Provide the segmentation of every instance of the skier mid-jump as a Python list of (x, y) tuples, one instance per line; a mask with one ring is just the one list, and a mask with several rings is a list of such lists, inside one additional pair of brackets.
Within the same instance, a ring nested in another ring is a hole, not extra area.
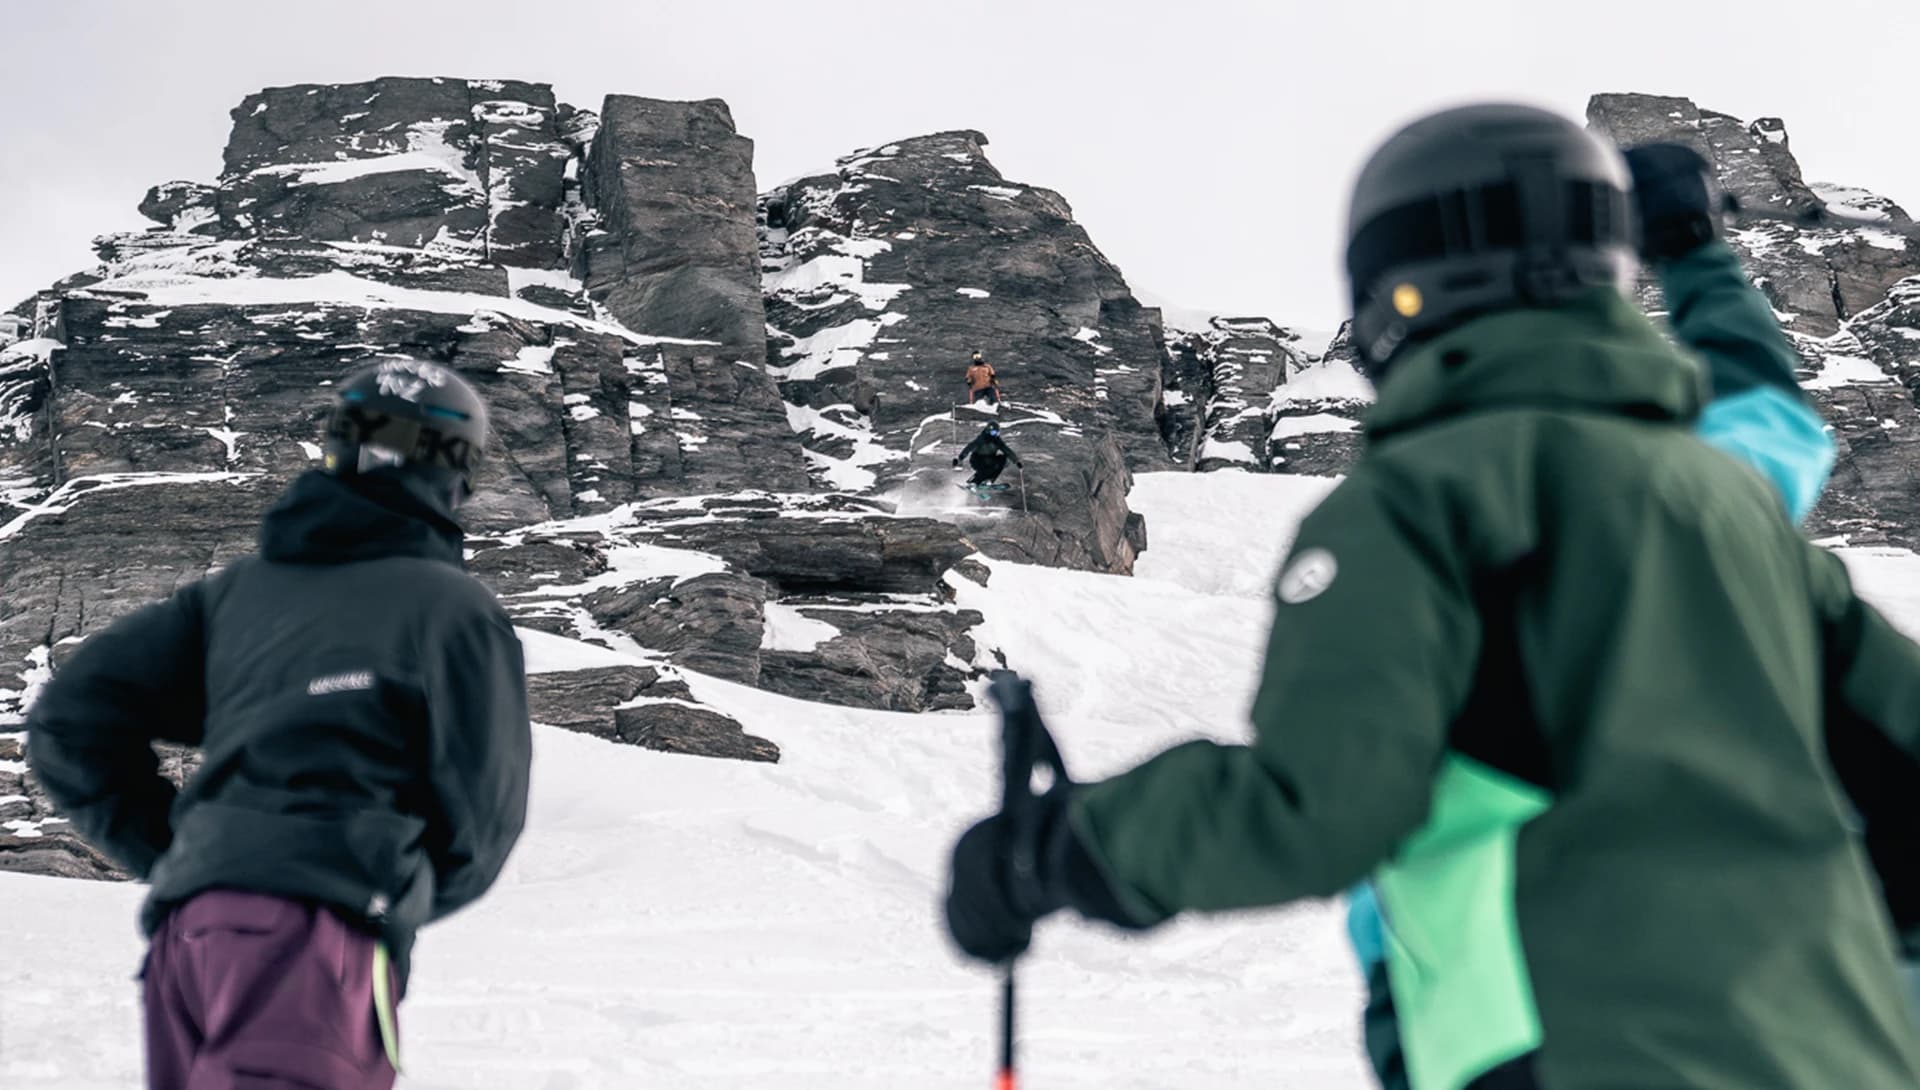
[(962, 449), (951, 463), (957, 468), (963, 459), (968, 461), (974, 475), (965, 483), (972, 487), (983, 487), (992, 484), (1004, 470), (1009, 459), (1016, 465), (1025, 465), (1000, 436), (1000, 426), (997, 422), (987, 424), (977, 436)]

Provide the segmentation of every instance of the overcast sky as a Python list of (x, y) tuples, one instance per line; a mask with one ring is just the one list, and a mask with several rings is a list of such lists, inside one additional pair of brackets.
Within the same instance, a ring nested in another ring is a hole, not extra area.
[(1681, 95), (1734, 116), (1782, 115), (1808, 179), (1853, 183), (1920, 207), (1920, 93), (1913, 82), (1920, 4), (1909, 0), (1713, 3), (1631, 0), (1570, 4), (1525, 0), (1235, 2), (1231, 0), (942, 0), (572, 0), (552, 4), (519, 0), (0, 0), (0, 307), (91, 263), (92, 236), (146, 224), (134, 209), (148, 185), (171, 179), (213, 180), (234, 104), (259, 87), (401, 75), (523, 79), (552, 83), (562, 99), (592, 109), (610, 91), (676, 99), (723, 97), (756, 149), (760, 188), (824, 167), (849, 150), (944, 128), (978, 128), (990, 138), (989, 156), (1010, 179), (1058, 190), (1131, 284), (1185, 305), (1331, 328), (1343, 316), (1339, 263), (1346, 188), (1369, 149), (1406, 119), (1442, 105), (1490, 96), (1526, 100), (1579, 116), (1589, 93), (1621, 90)]

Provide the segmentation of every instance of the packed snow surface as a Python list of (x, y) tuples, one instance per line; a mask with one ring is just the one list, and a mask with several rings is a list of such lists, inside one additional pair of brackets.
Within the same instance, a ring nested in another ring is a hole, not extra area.
[[(989, 713), (910, 715), (819, 706), (688, 673), (695, 695), (783, 747), (776, 766), (657, 754), (537, 725), (532, 807), (526, 834), (498, 886), (481, 904), (423, 933), (403, 1014), (405, 1090), (618, 1090), (641, 1086), (696, 1090), (975, 1088), (989, 1084), (994, 1060), (996, 978), (948, 951), (937, 913), (946, 850), (960, 827), (995, 803), (996, 724)], [(1266, 587), (1299, 519), (1333, 484), (1323, 479), (1227, 473), (1139, 475), (1130, 501), (1148, 517), (1154, 541), (1133, 579), (994, 562), (987, 588), (956, 579), (961, 606), (986, 613), (981, 637), (1030, 677), (1076, 777), (1107, 776), (1181, 738), (1241, 736), (1270, 612)], [(1357, 1090), (1370, 1086), (1356, 1036), (1359, 993), (1334, 906), (1183, 921), (1145, 937), (1127, 937), (1065, 919), (1044, 924), (1020, 974), (1024, 1082), (1049, 1089)], [(139, 1083), (137, 887), (0, 874), (8, 927), (0, 971), (0, 1085), (12, 1090), (105, 1090)], [(1910, 626), (1920, 617), (1920, 558), (1893, 549), (1850, 553), (1862, 586)], [(541, 672), (619, 664), (621, 652), (527, 631), (529, 668)]]

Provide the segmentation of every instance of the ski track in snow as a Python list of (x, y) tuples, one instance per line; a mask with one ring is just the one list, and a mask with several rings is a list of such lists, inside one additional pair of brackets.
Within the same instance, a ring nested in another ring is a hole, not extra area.
[[(633, 1087), (885, 1090), (985, 1086), (995, 1061), (996, 977), (961, 963), (947, 948), (937, 913), (946, 851), (958, 829), (995, 803), (996, 720), (985, 712), (917, 716), (806, 704), (689, 672), (695, 695), (783, 746), (777, 766), (657, 754), (537, 726), (531, 820), (497, 888), (477, 906), (423, 933), (402, 1018), (407, 1090), (591, 1090)], [(993, 562), (989, 588), (960, 581), (961, 605), (987, 613), (984, 637), (1030, 677), (1076, 778), (1108, 775), (1182, 738), (1241, 738), (1270, 612), (1266, 588), (1299, 518), (1332, 485), (1325, 479), (1229, 473), (1140, 475), (1131, 500), (1155, 529), (1134, 579)], [(1032, 1087), (1353, 1090), (1371, 1086), (1357, 1042), (1359, 991), (1334, 905), (1181, 922), (1140, 938), (1060, 918), (1044, 924), (1021, 973), (1022, 1068)], [(0, 963), (0, 1085), (13, 1090), (96, 1090), (139, 1083), (137, 887), (0, 874), (8, 937)], [(1847, 554), (1861, 585), (1910, 630), (1920, 632), (1920, 556), (1884, 548)], [(543, 635), (528, 651), (540, 670), (617, 662), (619, 653)]]

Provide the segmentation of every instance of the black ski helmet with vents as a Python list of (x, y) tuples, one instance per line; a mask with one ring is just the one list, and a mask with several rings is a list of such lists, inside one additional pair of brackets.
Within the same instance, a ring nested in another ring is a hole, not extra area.
[(472, 493), (472, 482), (487, 440), (488, 412), (478, 393), (451, 369), (432, 362), (398, 357), (382, 359), (351, 374), (337, 386), (327, 429), (322, 468), (336, 476), (349, 476), (392, 466), (441, 484), (454, 507)]
[(1564, 117), (1531, 106), (1483, 103), (1441, 111), (1407, 125), (1376, 151), (1360, 173), (1350, 204), (1346, 258), (1353, 304), (1352, 340), (1367, 372), (1378, 379), (1399, 349), (1482, 314), (1515, 307), (1556, 305), (1601, 285), (1627, 291), (1637, 271), (1630, 174), (1618, 149)]

